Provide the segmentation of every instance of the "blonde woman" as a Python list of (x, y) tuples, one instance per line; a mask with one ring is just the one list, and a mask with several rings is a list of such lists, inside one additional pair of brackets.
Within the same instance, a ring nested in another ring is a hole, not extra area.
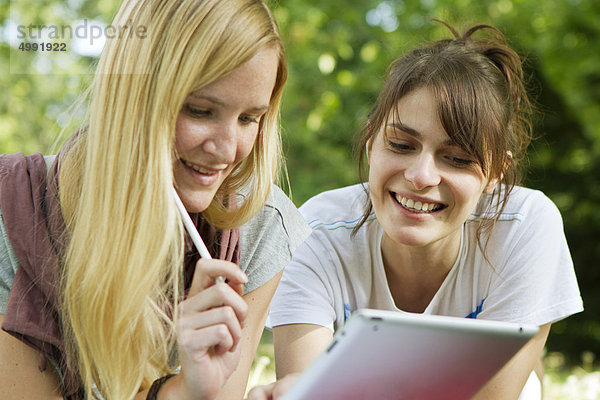
[[(112, 25), (125, 26), (142, 35), (121, 35), (107, 41), (91, 86), (87, 122), (55, 157), (12, 155), (0, 157), (0, 309), (3, 330), (0, 334), (0, 388), (3, 398), (21, 398), (190, 399), (241, 398), (272, 295), (281, 276), (281, 269), (310, 231), (289, 200), (274, 185), (281, 157), (278, 125), (279, 103), (287, 75), (283, 48), (272, 14), (261, 0), (188, 0), (176, 1), (125, 0)], [(174, 186), (215, 259), (199, 259), (184, 231), (172, 194)], [(215, 283), (218, 276), (225, 277), (225, 283)]]

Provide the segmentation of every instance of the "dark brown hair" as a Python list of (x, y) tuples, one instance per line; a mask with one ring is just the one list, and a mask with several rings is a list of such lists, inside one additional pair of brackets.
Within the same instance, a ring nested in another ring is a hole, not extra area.
[[(356, 148), (359, 161), (359, 174), (362, 183), (366, 180), (365, 165), (367, 146), (397, 110), (396, 106), (401, 98), (420, 88), (428, 88), (436, 99), (440, 122), (451, 139), (476, 160), (489, 180), (497, 179), (498, 183), (488, 205), (490, 209), (496, 197), (495, 217), (482, 223), (481, 229), (491, 229), (497, 220), (514, 185), (521, 182), (520, 166), (531, 139), (531, 122), (532, 106), (525, 90), (521, 58), (507, 43), (505, 38), (499, 30), (489, 25), (482, 24), (474, 26), (461, 35), (450, 24), (437, 20), (433, 20), (444, 24), (452, 33), (455, 38), (441, 40), (411, 51), (395, 60), (388, 69), (387, 78), (375, 104), (370, 113), (368, 122), (357, 137)], [(354, 233), (364, 224), (372, 210), (372, 204), (368, 198), (363, 219), (355, 228)], [(476, 39), (472, 36), (476, 33), (482, 34), (482, 38)], [(499, 191), (501, 182), (504, 187)]]

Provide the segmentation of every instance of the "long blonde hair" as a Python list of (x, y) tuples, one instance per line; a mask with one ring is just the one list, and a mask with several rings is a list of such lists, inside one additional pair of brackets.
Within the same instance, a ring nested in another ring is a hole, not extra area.
[[(264, 203), (278, 172), (281, 158), (279, 123), (279, 104), (287, 73), (282, 43), (272, 15), (262, 0), (181, 0), (177, 1), (125, 0), (112, 25), (146, 28), (146, 36), (124, 36), (108, 39), (92, 82), (86, 128), (82, 129), (62, 159), (59, 178), (61, 206), (69, 238), (63, 257), (62, 296), (62, 326), (69, 361), (77, 369), (87, 396), (92, 397), (92, 383), (96, 384), (102, 396), (108, 399), (125, 399), (148, 387), (154, 379), (170, 371), (169, 358), (175, 344), (174, 325), (170, 314), (182, 294), (180, 277), (183, 261), (183, 228), (172, 200), (175, 121), (187, 94), (226, 75), (268, 45), (279, 50), (278, 73), (269, 108), (261, 123), (259, 134), (251, 154), (237, 166), (221, 187), (204, 215), (218, 228), (237, 227), (253, 216)], [(227, 199), (240, 192), (246, 193), (235, 209), (227, 208)]]

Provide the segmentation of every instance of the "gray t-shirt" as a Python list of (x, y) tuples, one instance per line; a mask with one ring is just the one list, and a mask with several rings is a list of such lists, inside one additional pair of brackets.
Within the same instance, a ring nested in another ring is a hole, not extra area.
[[(311, 230), (289, 198), (277, 186), (273, 186), (272, 190), (263, 209), (252, 219), (240, 228), (240, 268), (248, 274), (249, 281), (246, 285), (245, 292), (250, 292), (266, 283), (288, 264), (294, 251), (310, 234)], [(9, 294), (18, 266), (18, 262), (8, 238), (0, 208), (0, 315), (5, 313)]]
[(278, 186), (273, 186), (272, 190), (263, 209), (252, 219), (240, 228), (240, 268), (248, 275), (249, 281), (245, 287), (245, 293), (249, 292), (263, 285), (273, 277), (289, 263), (296, 248), (300, 246), (311, 233), (311, 229), (294, 205)]
[(4, 219), (0, 209), (0, 314), (5, 314), (8, 300), (8, 296), (18, 267), (18, 261), (12, 247), (9, 242), (4, 223)]

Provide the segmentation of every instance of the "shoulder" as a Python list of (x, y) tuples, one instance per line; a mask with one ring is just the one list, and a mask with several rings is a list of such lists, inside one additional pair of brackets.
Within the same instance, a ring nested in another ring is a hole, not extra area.
[[(566, 245), (562, 218), (560, 212), (554, 203), (542, 191), (516, 186), (511, 192), (500, 215), (488, 234), (487, 232), (482, 242), (486, 244), (486, 252), (495, 264), (502, 264), (501, 260), (508, 262), (517, 254), (526, 253), (536, 253), (540, 251), (548, 251), (550, 245), (568, 252)], [(466, 231), (470, 242), (477, 243), (479, 223), (487, 219), (492, 219), (496, 214), (494, 205), (491, 209), (486, 209), (485, 205), (490, 199), (482, 198), (476, 212), (467, 220)], [(472, 249), (479, 249), (477, 245), (473, 245)]]
[(509, 219), (514, 215), (522, 218), (521, 224), (525, 227), (529, 227), (538, 230), (560, 231), (562, 235), (563, 225), (561, 214), (558, 208), (550, 198), (541, 191), (522, 187), (514, 187), (508, 199), (505, 209), (500, 217)]
[(381, 230), (373, 211), (359, 230), (354, 230), (364, 218), (368, 198), (368, 187), (358, 184), (324, 192), (312, 198), (299, 208), (312, 230), (312, 234), (294, 256), (295, 259), (306, 259), (305, 265), (318, 260), (326, 265), (333, 264), (352, 271), (365, 265), (371, 263), (371, 256), (375, 257), (379, 252), (378, 241), (381, 235)]
[(240, 228), (241, 232), (248, 234), (255, 234), (261, 231), (268, 231), (276, 227), (280, 228), (285, 235), (293, 241), (303, 241), (310, 232), (310, 229), (293, 203), (278, 186), (274, 184), (265, 204), (258, 214)]
[(520, 209), (527, 214), (533, 214), (558, 211), (558, 209), (549, 197), (545, 195), (542, 191), (519, 186), (515, 186), (509, 196), (507, 203), (507, 208), (514, 209)]
[[(480, 281), (480, 293), (486, 293), (483, 297), (485, 301), (481, 318), (533, 323), (539, 325), (558, 320), (581, 310), (581, 300), (573, 267), (573, 263), (565, 236), (560, 213), (555, 204), (541, 191), (519, 187), (515, 187), (508, 198), (503, 210), (488, 236), (477, 244), (477, 223), (466, 224), (470, 234), (465, 255), (468, 267), (464, 271), (476, 271), (474, 276)], [(479, 218), (483, 219), (486, 214), (480, 213)], [(485, 250), (478, 245), (483, 243)]]
[[(562, 220), (560, 212), (552, 200), (541, 191), (519, 186), (515, 186), (511, 192), (502, 211), (499, 216), (498, 223), (511, 223), (515, 226), (526, 226), (537, 225), (541, 227), (551, 225), (558, 225), (562, 226)], [(484, 195), (479, 203), (477, 210), (471, 217), (468, 222), (478, 221), (482, 219), (492, 218), (496, 212), (485, 210), (485, 205), (489, 200), (489, 196), (496, 196), (494, 195)]]
[(248, 246), (252, 243), (255, 245), (261, 241), (278, 242), (282, 245), (286, 244), (290, 251), (295, 250), (306, 238), (311, 232), (310, 228), (304, 220), (295, 206), (279, 187), (273, 185), (272, 189), (265, 204), (255, 217), (240, 227), (240, 234), (242, 238), (242, 244)]
[(250, 281), (246, 286), (246, 292), (251, 291), (267, 282), (289, 262), (293, 253), (310, 234), (311, 230), (289, 198), (283, 192), (280, 188), (273, 186), (270, 194), (265, 204), (256, 216), (240, 227), (240, 244), (241, 256), (240, 267), (248, 274)]
[(273, 212), (279, 214), (282, 219), (294, 218), (300, 215), (299, 214), (298, 210), (289, 197), (277, 186), (273, 184), (271, 191), (263, 208), (263, 212)]
[(363, 216), (368, 196), (366, 192), (367, 187), (360, 184), (353, 185), (323, 192), (311, 198), (300, 207), (300, 211), (302, 215), (313, 229), (327, 227), (330, 229), (336, 227), (344, 227), (352, 230), (359, 223)]

